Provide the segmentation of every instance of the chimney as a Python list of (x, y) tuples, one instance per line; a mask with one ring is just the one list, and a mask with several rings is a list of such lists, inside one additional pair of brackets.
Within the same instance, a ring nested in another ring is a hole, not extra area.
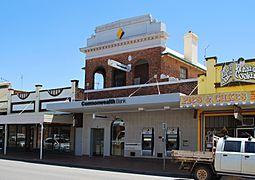
[(71, 94), (72, 92), (71, 97), (71, 101), (75, 101), (77, 92), (76, 90), (78, 89), (79, 85), (79, 80), (71, 80)]
[(194, 33), (191, 31), (190, 31), (184, 35), (184, 59), (188, 60), (194, 64), (197, 64), (198, 62), (198, 36)]

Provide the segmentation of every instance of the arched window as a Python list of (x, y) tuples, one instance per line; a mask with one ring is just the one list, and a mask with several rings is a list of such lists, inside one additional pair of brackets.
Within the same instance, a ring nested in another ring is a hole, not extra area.
[(96, 69), (96, 72), (95, 70), (93, 77), (94, 75), (93, 79), (94, 78), (93, 84), (93, 88), (96, 89), (103, 89), (105, 86), (105, 73), (106, 75), (105, 70), (103, 67), (100, 67)]
[(149, 79), (149, 65), (147, 61), (145, 60), (140, 60), (135, 64), (134, 71), (134, 84), (145, 84)]

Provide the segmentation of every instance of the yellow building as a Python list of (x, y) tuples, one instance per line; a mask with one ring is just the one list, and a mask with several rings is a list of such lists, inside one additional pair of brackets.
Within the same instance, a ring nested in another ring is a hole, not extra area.
[(244, 60), (243, 58), (239, 58), (238, 61), (234, 61), (222, 63), (217, 63), (217, 58), (215, 57), (206, 58), (207, 73), (199, 76), (198, 81), (198, 95), (182, 96), (180, 104), (181, 108), (191, 108), (197, 111), (198, 125), (198, 150), (205, 150), (211, 148), (212, 138), (213, 134), (220, 136), (245, 137), (254, 136), (255, 102), (255, 59)]

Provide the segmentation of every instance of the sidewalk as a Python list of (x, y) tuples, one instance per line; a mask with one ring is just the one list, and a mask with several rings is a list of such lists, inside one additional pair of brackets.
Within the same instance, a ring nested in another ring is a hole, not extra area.
[(59, 154), (45, 154), (43, 160), (39, 160), (38, 153), (26, 152), (9, 152), (5, 157), (2, 153), (0, 156), (1, 159), (5, 159), (22, 161), (36, 163), (46, 164), (63, 166), (83, 168), (102, 170), (123, 172), (132, 173), (144, 174), (153, 175), (167, 176), (178, 177), (190, 178), (189, 172), (180, 170), (178, 168), (178, 164), (173, 163), (168, 160), (166, 162), (166, 167), (163, 171), (163, 159), (155, 159), (133, 158), (129, 158), (113, 156), (107, 157), (97, 157), (79, 156)]

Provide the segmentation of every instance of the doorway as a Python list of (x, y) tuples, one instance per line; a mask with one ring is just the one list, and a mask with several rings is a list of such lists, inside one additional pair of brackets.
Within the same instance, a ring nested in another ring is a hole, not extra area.
[(118, 156), (124, 156), (124, 152), (125, 134), (125, 124), (123, 120), (121, 119), (117, 119), (112, 122), (111, 131), (111, 155)]
[(102, 128), (92, 128), (91, 131), (91, 145), (92, 149), (91, 150), (91, 154), (94, 156), (103, 156), (104, 154), (104, 129)]
[(247, 138), (251, 136), (254, 137), (254, 128), (237, 128), (236, 131), (236, 137), (243, 138)]

